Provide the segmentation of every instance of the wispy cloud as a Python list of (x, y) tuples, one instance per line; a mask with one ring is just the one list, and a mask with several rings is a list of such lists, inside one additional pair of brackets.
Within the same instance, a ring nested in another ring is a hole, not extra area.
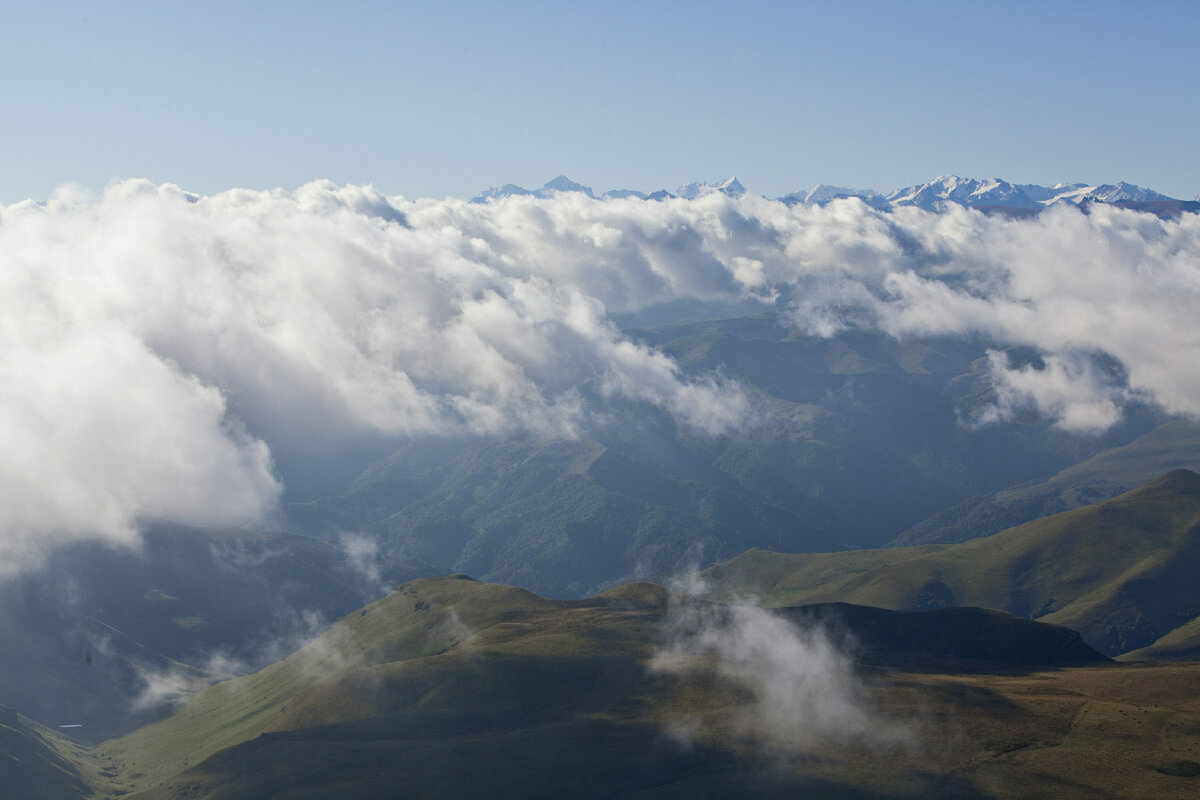
[(377, 541), (364, 534), (352, 532), (341, 532), (338, 537), (338, 543), (345, 559), (345, 563), (361, 584), (365, 594), (374, 598), (386, 595), (391, 588), (382, 578), (379, 561), (379, 547)]
[[(217, 681), (223, 681), (253, 672), (283, 659), (303, 647), (320, 647), (317, 643), (330, 625), (320, 612), (310, 609), (298, 609), (283, 606), (275, 608), (270, 629), (261, 631), (255, 639), (253, 645), (236, 652), (226, 647), (216, 648), (190, 657), (191, 665), (175, 662), (152, 664), (134, 659), (129, 663), (141, 685), (131, 702), (131, 711), (138, 713), (174, 704)], [(322, 660), (340, 663), (340, 656), (331, 653)]]
[[(778, 756), (808, 753), (826, 741), (850, 742), (880, 748), (911, 745), (914, 734), (907, 726), (881, 714), (856, 673), (851, 655), (818, 623), (797, 624), (749, 602), (719, 604), (693, 599), (675, 599), (667, 616), (668, 639), (652, 659), (651, 669), (686, 680), (717, 680), (749, 696), (732, 721), (737, 734)], [(688, 719), (671, 720), (672, 734), (688, 736)], [(687, 589), (704, 592), (703, 583), (692, 579)]]

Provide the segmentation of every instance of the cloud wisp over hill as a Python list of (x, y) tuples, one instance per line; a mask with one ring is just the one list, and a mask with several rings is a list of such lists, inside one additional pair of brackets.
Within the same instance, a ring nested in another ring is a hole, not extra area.
[(368, 187), (311, 183), (293, 192), (236, 190), (201, 198), (173, 186), (127, 181), (92, 199), (64, 191), (46, 205), (26, 203), (0, 209), (0, 292), (6, 307), (0, 330), (0, 431), (8, 445), (0, 456), (0, 549), (8, 566), (34, 557), (43, 545), (93, 535), (132, 542), (140, 519), (163, 518), (201, 525), (261, 521), (273, 514), (290, 476), (281, 453), (316, 452), (358, 439), (452, 433), (571, 436), (624, 409), (653, 406), (686, 427), (717, 436), (754, 422), (754, 407), (743, 389), (717, 375), (688, 375), (670, 358), (630, 338), (616, 322), (693, 308), (782, 310), (799, 334), (827, 336), (852, 327), (873, 328), (898, 337), (979, 335), (1000, 345), (1027, 345), (1037, 357), (1014, 364), (997, 350), (989, 364), (998, 395), (988, 419), (999, 421), (1030, 406), (1074, 431), (1100, 430), (1116, 422), (1128, 400), (1149, 401), (1172, 413), (1200, 413), (1200, 334), (1193, 322), (1200, 295), (1200, 214), (1169, 220), (1109, 206), (1057, 207), (1022, 220), (952, 206), (937, 214), (907, 207), (884, 213), (851, 198), (813, 207), (712, 191), (691, 200), (595, 199), (579, 192), (507, 197), (485, 203), (387, 198)]
[[(710, 591), (704, 580), (695, 572), (676, 580), (665, 619), (666, 643), (655, 651), (650, 670), (684, 680), (724, 681), (746, 693), (751, 699), (733, 725), (741, 734), (775, 756), (806, 751), (826, 740), (851, 741), (878, 749), (912, 746), (918, 732), (881, 714), (854, 669), (852, 655), (820, 624), (812, 620), (792, 621), (749, 601), (715, 604), (693, 601)], [(699, 725), (698, 720), (676, 720), (667, 732), (687, 743), (697, 733), (688, 725)]]

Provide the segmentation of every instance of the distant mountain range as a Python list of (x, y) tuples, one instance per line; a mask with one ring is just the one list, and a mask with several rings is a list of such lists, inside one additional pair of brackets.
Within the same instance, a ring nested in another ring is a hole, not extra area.
[[(884, 210), (901, 207), (915, 207), (932, 211), (941, 210), (948, 203), (984, 209), (1023, 209), (1033, 211), (1064, 203), (1077, 206), (1099, 203), (1135, 206), (1150, 204), (1169, 204), (1170, 208), (1149, 210), (1200, 211), (1200, 194), (1195, 201), (1179, 200), (1150, 189), (1121, 181), (1113, 184), (1060, 183), (1049, 186), (1034, 184), (1015, 184), (998, 178), (980, 179), (943, 175), (925, 183), (907, 187), (886, 194), (867, 189), (853, 189), (823, 184), (774, 198), (790, 206), (802, 204), (822, 206), (836, 199), (856, 197), (872, 207)], [(715, 191), (735, 198), (747, 193), (746, 187), (734, 176), (715, 183), (702, 181), (689, 183), (671, 192), (664, 189), (651, 193), (627, 189), (610, 190), (599, 196), (590, 188), (561, 175), (534, 190), (511, 184), (490, 188), (472, 198), (472, 202), (483, 203), (493, 199), (511, 196), (530, 196), (546, 198), (565, 192), (578, 192), (594, 198), (664, 200), (672, 198), (694, 199)]]

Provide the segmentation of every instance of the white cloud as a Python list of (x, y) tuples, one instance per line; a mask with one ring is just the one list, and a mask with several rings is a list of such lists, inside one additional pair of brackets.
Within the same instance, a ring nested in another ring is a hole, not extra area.
[(373, 599), (386, 595), (392, 589), (381, 577), (379, 561), (379, 546), (375, 540), (363, 534), (343, 531), (339, 534), (338, 543), (345, 557), (345, 563), (355, 574), (368, 594), (373, 595)]
[(1097, 369), (1090, 359), (1076, 354), (1065, 357), (1047, 356), (1040, 369), (1031, 365), (1011, 368), (1008, 355), (992, 350), (989, 354), (989, 365), (997, 393), (997, 401), (986, 409), (982, 422), (1008, 421), (1021, 407), (1032, 407), (1065, 430), (1083, 433), (1102, 432), (1120, 420), (1121, 405), (1128, 393)]
[[(658, 404), (686, 424), (717, 432), (738, 424), (746, 409), (738, 389), (714, 379), (687, 381), (668, 359), (626, 339), (608, 319), (604, 300), (588, 293), (584, 273), (605, 274), (588, 263), (594, 254), (619, 248), (619, 236), (598, 220), (584, 225), (566, 204), (490, 209), (499, 219), (464, 220), (456, 227), (435, 218), (463, 216), (465, 204), (415, 205), (389, 201), (368, 188), (310, 184), (293, 193), (234, 190), (208, 199), (138, 180), (116, 184), (96, 201), (66, 191), (44, 208), (24, 202), (0, 215), (0, 383), (0, 432), (6, 445), (0, 456), (0, 548), (8, 565), (33, 557), (43, 544), (91, 534), (131, 542), (139, 520), (153, 515), (194, 523), (231, 524), (262, 519), (282, 491), (272, 469), (269, 447), (291, 442), (333, 442), (351, 435), (534, 431), (548, 435), (573, 435), (588, 414), (587, 396)], [(711, 279), (680, 271), (690, 292), (717, 278), (728, 293), (732, 280), (709, 255)], [(573, 254), (575, 262), (550, 258), (555, 252)]]
[[(851, 657), (817, 624), (795, 624), (753, 603), (712, 604), (692, 599), (674, 599), (667, 616), (668, 642), (653, 655), (651, 670), (708, 684), (714, 676), (750, 696), (735, 720), (738, 732), (768, 751), (780, 754), (806, 753), (825, 741), (850, 741), (875, 747), (909, 746), (915, 733), (903, 724), (881, 715), (856, 673)], [(704, 594), (704, 583), (694, 574), (683, 583), (675, 582), (676, 589), (685, 588), (692, 594)], [(673, 735), (686, 736), (691, 725), (687, 719), (669, 720)]]
[(1126, 371), (1129, 391), (1174, 413), (1200, 414), (1200, 376), (1188, 365), (1200, 363), (1200, 327), (1195, 324), (1194, 309), (1200, 306), (1200, 215), (1184, 215), (1177, 221), (1162, 221), (1142, 213), (1095, 206), (1089, 216), (1070, 208), (1056, 208), (1032, 220), (1010, 221), (961, 211), (973, 226), (971, 233), (947, 241), (944, 256), (957, 270), (952, 280), (911, 270), (887, 275), (870, 307), (881, 328), (896, 335), (986, 333), (999, 343), (1028, 345), (1049, 356), (1048, 363), (1059, 366), (1044, 375), (1025, 375), (1045, 387), (1053, 375), (1059, 384), (1071, 384), (1072, 402), (1036, 403), (1041, 408), (1078, 408), (1081, 402), (1094, 408), (1084, 415), (1095, 423), (1073, 427), (1100, 427), (1117, 419), (1122, 398), (1089, 370), (1080, 368), (1079, 353), (1101, 353), (1116, 359)]
[[(1114, 208), (1054, 209), (1033, 219), (1011, 220), (956, 208), (941, 216), (907, 208), (886, 215), (850, 199), (815, 208), (712, 193), (692, 201), (593, 200), (572, 192), (545, 199), (514, 197), (488, 203), (387, 198), (370, 188), (315, 182), (293, 192), (236, 190), (201, 198), (172, 187), (127, 180), (94, 199), (66, 189), (43, 208), (28, 202), (0, 210), (0, 441), (0, 548), (8, 564), (35, 553), (42, 543), (95, 534), (126, 542), (145, 516), (230, 525), (268, 515), (281, 491), (270, 450), (301, 441), (310, 447), (363, 435), (419, 435), (441, 432), (573, 434), (607, 403), (651, 403), (683, 423), (712, 432), (734, 430), (751, 411), (738, 387), (716, 377), (686, 378), (671, 360), (623, 337), (610, 317), (676, 301), (736, 302), (788, 308), (799, 329), (828, 336), (848, 326), (873, 326), (900, 337), (980, 332), (1000, 346), (1022, 344), (1040, 351), (1050, 369), (1036, 373), (993, 366), (1001, 397), (997, 418), (1024, 402), (1074, 429), (1097, 429), (1114, 420), (1131, 395), (1176, 412), (1200, 414), (1200, 325), (1200, 214), (1169, 221)], [(1126, 385), (1117, 386), (1082, 367), (1080, 354), (1107, 354), (1123, 367)]]

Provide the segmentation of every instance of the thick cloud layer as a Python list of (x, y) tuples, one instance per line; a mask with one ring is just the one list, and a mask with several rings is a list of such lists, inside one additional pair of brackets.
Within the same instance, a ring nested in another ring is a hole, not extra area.
[(46, 206), (25, 203), (0, 210), (0, 487), (0, 549), (7, 563), (49, 541), (96, 534), (129, 541), (140, 518), (163, 517), (207, 525), (249, 522), (270, 514), (282, 490), (270, 453), (295, 441), (318, 445), (364, 435), (417, 435), (442, 432), (574, 434), (609, 402), (650, 404), (672, 414), (680, 424), (717, 434), (734, 429), (752, 412), (741, 390), (714, 377), (685, 377), (671, 360), (627, 339), (612, 318), (681, 300), (783, 308), (798, 330), (828, 336), (850, 326), (874, 326), (897, 336), (983, 333), (1001, 345), (1023, 343), (1043, 354), (1037, 369), (991, 357), (999, 398), (990, 419), (1002, 419), (1032, 405), (1069, 429), (1094, 431), (1112, 423), (1132, 396), (1184, 414), (1200, 413), (1200, 325), (1200, 215), (1170, 221), (1109, 207), (1053, 209), (1033, 219), (1011, 220), (956, 208), (939, 215), (906, 208), (887, 215), (850, 199), (815, 208), (713, 193), (691, 201), (594, 200), (576, 192), (483, 203), (386, 198), (369, 188), (312, 183), (294, 192), (235, 190), (211, 197), (194, 197), (173, 186), (129, 180), (92, 199), (63, 192)]

